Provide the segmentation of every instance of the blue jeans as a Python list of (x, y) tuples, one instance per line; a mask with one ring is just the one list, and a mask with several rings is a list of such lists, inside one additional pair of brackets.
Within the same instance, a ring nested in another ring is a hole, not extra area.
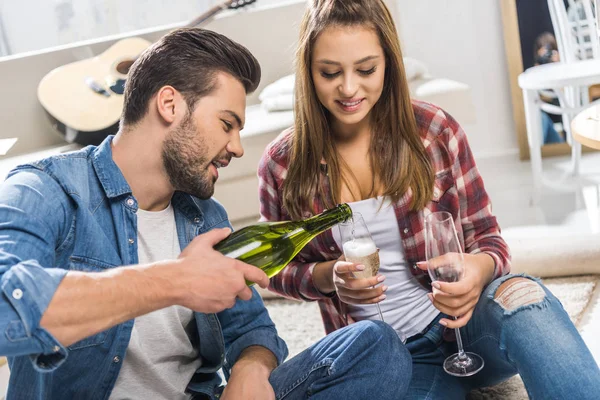
[(316, 400), (349, 399), (402, 399), (408, 388), (412, 368), (410, 355), (392, 328), (381, 321), (362, 321), (331, 333), (315, 344), (281, 365), (272, 372), (270, 379), (278, 400), (312, 399)]
[(543, 140), (543, 144), (557, 143), (561, 143), (565, 141), (557, 132), (554, 127), (554, 123), (550, 116), (546, 113), (542, 111), (542, 124)]
[(424, 333), (410, 338), (406, 344), (413, 358), (413, 376), (405, 399), (463, 399), (471, 389), (496, 385), (519, 372), (531, 399), (597, 399), (600, 392), (600, 370), (588, 349), (557, 298), (539, 282), (538, 293), (542, 300), (527, 305), (507, 308), (494, 299), (497, 289), (501, 284), (516, 275), (509, 275), (493, 281), (484, 291), (469, 322), (461, 331), (465, 350), (479, 354), (486, 361), (483, 370), (470, 378), (457, 378), (446, 373), (442, 367), (444, 359), (457, 351), (456, 342), (442, 341), (443, 327), (437, 322), (441, 316), (436, 319)]

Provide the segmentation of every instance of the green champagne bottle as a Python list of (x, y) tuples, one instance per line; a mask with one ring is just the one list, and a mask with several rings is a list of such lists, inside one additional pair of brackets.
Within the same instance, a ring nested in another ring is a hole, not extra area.
[[(228, 237), (217, 244), (214, 248), (226, 256), (238, 259), (244, 262), (255, 266), (263, 270), (269, 278), (277, 274), (316, 236), (337, 224), (352, 218), (352, 212), (348, 204), (341, 204), (334, 208), (304, 220), (296, 221), (266, 222), (248, 226), (234, 232)], [(247, 282), (250, 286), (253, 282)]]

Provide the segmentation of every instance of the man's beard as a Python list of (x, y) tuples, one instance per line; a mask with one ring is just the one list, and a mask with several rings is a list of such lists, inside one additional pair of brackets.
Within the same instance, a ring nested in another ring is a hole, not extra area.
[(178, 127), (169, 133), (163, 145), (162, 154), (163, 164), (171, 184), (174, 189), (191, 195), (201, 199), (208, 199), (214, 194), (214, 179), (208, 174), (208, 150), (203, 137), (200, 137), (195, 124), (190, 113), (188, 114)]

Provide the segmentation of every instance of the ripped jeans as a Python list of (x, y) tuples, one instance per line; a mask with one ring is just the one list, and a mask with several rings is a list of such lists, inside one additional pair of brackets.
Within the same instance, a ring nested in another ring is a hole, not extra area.
[(457, 352), (456, 342), (443, 341), (443, 328), (438, 322), (442, 314), (421, 334), (409, 338), (406, 345), (412, 356), (413, 372), (410, 385), (405, 399), (464, 399), (469, 391), (475, 388), (492, 386), (520, 373), (530, 399), (598, 399), (600, 391), (600, 369), (557, 298), (535, 278), (509, 275), (493, 281), (483, 292), (470, 321), (461, 331), (465, 351), (475, 352), (484, 358), (485, 365), (483, 370), (471, 377), (459, 378), (447, 374), (441, 366), (446, 357)]

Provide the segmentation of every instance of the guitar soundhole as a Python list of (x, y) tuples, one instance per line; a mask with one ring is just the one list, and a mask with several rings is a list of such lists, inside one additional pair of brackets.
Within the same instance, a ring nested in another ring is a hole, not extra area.
[(123, 75), (127, 75), (130, 69), (134, 62), (133, 60), (126, 60), (118, 63), (116, 67), (117, 72)]

